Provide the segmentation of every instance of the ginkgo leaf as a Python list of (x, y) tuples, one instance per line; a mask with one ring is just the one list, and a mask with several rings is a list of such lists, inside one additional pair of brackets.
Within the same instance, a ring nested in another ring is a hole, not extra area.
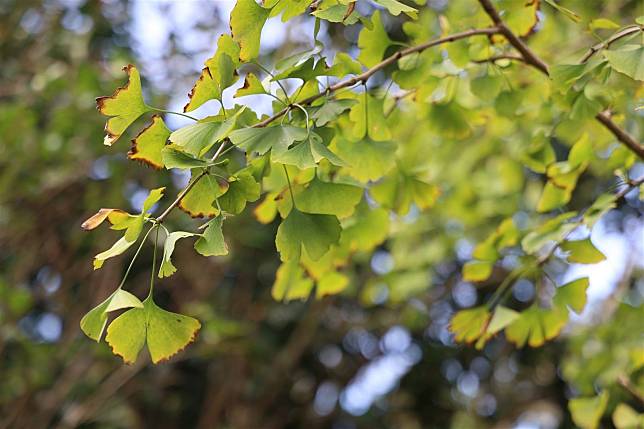
[(424, 210), (433, 206), (439, 195), (439, 191), (437, 186), (425, 182), (415, 177), (403, 174), (399, 171), (394, 171), (394, 173), (384, 178), (370, 189), (370, 193), (376, 201), (384, 207), (395, 210), (398, 214), (403, 215), (407, 214), (410, 208), (413, 202), (419, 209)]
[(128, 158), (140, 161), (156, 169), (160, 169), (164, 166), (161, 151), (165, 146), (171, 132), (167, 127), (159, 115), (153, 115), (151, 124), (142, 130), (132, 141), (132, 147), (128, 153)]
[[(212, 176), (207, 174), (195, 184), (179, 203), (178, 207), (194, 218), (201, 217), (211, 217), (219, 214), (219, 209), (213, 205), (216, 199), (225, 193), (228, 188), (228, 182), (219, 182)], [(192, 176), (191, 180), (194, 180), (202, 174), (198, 169), (192, 170)]]
[(464, 265), (462, 270), (463, 280), (468, 281), (474, 282), (478, 282), (483, 281), (488, 279), (492, 273), (494, 262), (490, 261), (481, 261), (476, 260), (472, 261), (469, 261)]
[(625, 403), (619, 403), (615, 409), (612, 415), (612, 419), (613, 423), (617, 429), (635, 429), (639, 428), (644, 427), (644, 413), (639, 413)]
[(595, 201), (586, 211), (583, 219), (585, 224), (591, 229), (597, 221), (605, 214), (616, 206), (616, 198), (614, 194), (601, 194)]
[(563, 308), (569, 307), (574, 311), (579, 314), (583, 311), (587, 301), (587, 297), (586, 292), (589, 285), (589, 279), (585, 277), (570, 282), (557, 288), (553, 301), (555, 306)]
[(342, 77), (351, 74), (360, 74), (362, 71), (362, 67), (360, 63), (344, 52), (337, 52), (334, 58), (334, 62), (329, 73), (334, 76), (338, 77)]
[(243, 62), (249, 61), (257, 57), (259, 53), (261, 31), (271, 11), (262, 7), (253, 0), (238, 0), (230, 15), (230, 26), (233, 39), (239, 44), (240, 48), (239, 58)]
[(206, 67), (202, 69), (199, 79), (196, 82), (189, 94), (189, 101), (184, 107), (184, 112), (189, 112), (199, 107), (209, 100), (216, 99), (221, 100), (223, 91), (234, 83), (237, 79), (237, 75), (235, 70), (239, 64), (239, 60), (240, 48), (230, 35), (222, 34), (217, 42), (217, 50), (215, 54), (204, 63)]
[(119, 288), (114, 292), (101, 303), (88, 312), (80, 321), (80, 326), (83, 332), (90, 338), (99, 342), (107, 322), (107, 313), (113, 311), (126, 308), (137, 307), (143, 307), (143, 305), (137, 297), (126, 291)]
[(305, 190), (299, 193), (296, 198), (297, 206), (304, 213), (335, 215), (339, 218), (344, 218), (352, 215), (363, 194), (363, 189), (359, 187), (345, 184), (325, 182), (318, 179), (314, 178)]
[(146, 198), (143, 203), (142, 209), (142, 213), (145, 213), (152, 209), (152, 207), (163, 197), (166, 187), (159, 187), (161, 188), (152, 189), (149, 194)]
[(576, 398), (572, 399), (567, 403), (574, 423), (579, 427), (583, 429), (597, 429), (601, 419), (608, 404), (609, 396), (608, 392), (605, 390), (599, 395), (594, 397), (584, 398)]
[(348, 2), (348, 4), (332, 4), (326, 5), (323, 3), (321, 7), (311, 13), (317, 18), (336, 23), (342, 23), (346, 25), (351, 25), (356, 23), (360, 17), (359, 13), (355, 9), (355, 2)]
[(245, 78), (243, 86), (237, 90), (234, 96), (236, 98), (242, 97), (250, 95), (255, 95), (268, 94), (269, 92), (264, 86), (263, 84), (256, 75), (252, 73), (248, 73)]
[(218, 216), (208, 222), (207, 226), (200, 238), (195, 243), (194, 247), (197, 252), (204, 256), (219, 256), (228, 254), (228, 249), (224, 239), (222, 230), (223, 220), (223, 216)]
[(349, 109), (359, 101), (352, 99), (342, 99), (340, 100), (329, 100), (315, 110), (311, 117), (315, 122), (318, 127), (320, 127), (325, 125), (336, 118), (345, 111)]
[(575, 216), (576, 212), (567, 212), (550, 219), (526, 235), (521, 242), (522, 247), (526, 253), (533, 254), (542, 248), (546, 244), (551, 241), (559, 241), (568, 233), (573, 229), (577, 227), (577, 224), (573, 222), (568, 222), (571, 218)]
[(449, 329), (454, 335), (457, 342), (465, 342), (469, 343), (474, 341), (483, 335), (488, 324), (491, 316), (487, 306), (481, 306), (473, 308), (459, 311), (452, 318), (450, 322)]
[(189, 344), (193, 342), (201, 326), (200, 322), (194, 318), (180, 314), (167, 311), (157, 306), (151, 299), (146, 305), (147, 325), (146, 339), (152, 362), (156, 364), (162, 361), (167, 360), (182, 350)]
[(134, 308), (125, 312), (112, 321), (107, 330), (106, 341), (112, 349), (113, 353), (121, 357), (125, 363), (130, 364), (134, 363), (145, 343), (146, 337), (146, 308)]
[(314, 286), (313, 280), (307, 277), (304, 271), (296, 260), (282, 262), (276, 273), (276, 277), (271, 292), (273, 299), (278, 300), (283, 300), (306, 299), (310, 294)]
[(644, 81), (644, 47), (639, 45), (628, 44), (617, 50), (605, 50), (603, 53), (608, 60), (612, 68), (619, 72), (627, 75), (635, 80)]
[(482, 349), (486, 342), (496, 334), (515, 321), (520, 315), (520, 313), (500, 305), (498, 305), (495, 309), (491, 319), (485, 330), (485, 333), (476, 341), (476, 349)]
[(361, 63), (368, 67), (372, 67), (381, 61), (387, 49), (392, 43), (383, 25), (380, 13), (380, 11), (375, 11), (371, 18), (372, 28), (363, 27), (360, 33), (358, 41), (358, 46), (361, 50), (358, 59)]
[(567, 260), (572, 263), (593, 264), (600, 262), (606, 259), (605, 255), (594, 246), (590, 238), (580, 240), (566, 240), (559, 246), (563, 251), (568, 252)]
[(123, 220), (132, 215), (120, 209), (106, 208), (101, 208), (98, 212), (86, 220), (81, 224), (81, 228), (87, 231), (92, 230), (96, 228), (106, 220), (107, 220), (112, 224), (119, 223)]
[(115, 319), (108, 327), (106, 340), (114, 353), (122, 357), (125, 363), (134, 363), (140, 351), (147, 342), (148, 347), (153, 364), (168, 359), (180, 351), (193, 341), (201, 325), (198, 320), (191, 317), (167, 311), (157, 306), (150, 296), (143, 303), (143, 308), (135, 308), (127, 311)]
[(125, 238), (127, 237), (122, 237), (111, 247), (107, 250), (98, 254), (94, 257), (93, 266), (95, 270), (101, 268), (106, 260), (119, 255), (126, 251), (127, 249), (135, 243), (135, 240), (129, 240)]
[(572, 190), (569, 188), (562, 188), (549, 181), (545, 185), (537, 205), (537, 211), (541, 213), (547, 212), (562, 207), (570, 201), (572, 194)]
[(316, 283), (316, 297), (319, 299), (325, 296), (338, 294), (345, 290), (349, 284), (349, 278), (344, 274), (334, 271), (330, 271), (323, 275)]
[(326, 159), (333, 164), (339, 166), (346, 166), (347, 164), (324, 145), (320, 136), (314, 132), (310, 132), (308, 136), (301, 142), (296, 144), (291, 148), (285, 151), (273, 151), (271, 157), (272, 161), (290, 165), (296, 165), (299, 169), (314, 168), (322, 159)]
[(242, 212), (248, 202), (253, 202), (258, 200), (261, 194), (261, 187), (249, 171), (241, 171), (228, 179), (228, 189), (219, 199), (221, 208), (226, 212), (234, 214), (238, 214)]
[(163, 163), (167, 169), (172, 169), (176, 168), (181, 169), (189, 169), (206, 167), (209, 165), (208, 161), (198, 158), (197, 158), (190, 154), (181, 150), (181, 147), (173, 144), (167, 146), (161, 151)]
[(338, 137), (336, 145), (337, 154), (351, 166), (345, 169), (349, 175), (362, 183), (366, 183), (371, 180), (378, 180), (394, 167), (395, 161), (396, 144), (388, 141), (374, 141), (367, 139), (355, 142)]
[(243, 108), (226, 120), (220, 117), (212, 118), (207, 118), (196, 123), (185, 126), (171, 133), (169, 139), (173, 144), (182, 148), (182, 150), (194, 156), (201, 156), (211, 148), (218, 142), (229, 136), (231, 132), (235, 129), (237, 120), (244, 110)]
[(343, 226), (340, 244), (352, 251), (360, 251), (367, 252), (372, 250), (386, 239), (389, 233), (390, 225), (390, 219), (388, 211), (382, 208), (370, 209), (365, 202), (359, 204), (354, 214)]
[(280, 14), (282, 15), (281, 22), (286, 22), (291, 19), (304, 13), (310, 4), (307, 0), (291, 0), (287, 1), (277, 0), (268, 0), (264, 2), (264, 6), (270, 8), (272, 7), (271, 12), (271, 16), (276, 16)]
[(378, 141), (383, 141), (391, 139), (391, 132), (388, 127), (386, 118), (383, 111), (383, 100), (368, 95), (359, 97), (358, 104), (354, 105), (350, 110), (349, 117), (354, 124), (351, 136), (355, 140), (363, 139), (366, 135), (373, 140)]
[(176, 267), (172, 263), (171, 259), (176, 243), (180, 239), (190, 237), (196, 235), (189, 232), (180, 231), (176, 231), (171, 233), (167, 236), (164, 244), (164, 248), (162, 262), (158, 274), (158, 278), (168, 277), (176, 272)]
[(249, 153), (255, 152), (262, 155), (271, 150), (278, 153), (285, 152), (292, 143), (296, 141), (301, 141), (307, 138), (307, 131), (306, 129), (289, 125), (276, 126), (261, 128), (246, 128), (234, 131), (229, 136), (232, 143)]
[(299, 260), (302, 247), (303, 245), (311, 259), (316, 260), (320, 259), (329, 249), (331, 245), (337, 243), (340, 237), (341, 229), (340, 224), (337, 217), (331, 215), (313, 214), (304, 213), (294, 207), (282, 222), (278, 228), (275, 242), (282, 261)]
[(141, 87), (140, 76), (136, 67), (131, 64), (123, 68), (123, 71), (128, 72), (129, 80), (125, 86), (118, 88), (112, 96), (100, 97), (96, 99), (98, 109), (102, 114), (110, 117), (105, 126), (106, 135), (104, 139), (104, 144), (110, 146), (120, 137), (131, 124), (143, 114), (151, 110), (144, 102)]
[(396, 0), (372, 0), (377, 4), (387, 9), (391, 15), (397, 16), (401, 13), (405, 13), (412, 18), (417, 18), (417, 9), (400, 2)]
[(542, 345), (547, 341), (557, 336), (561, 331), (565, 325), (568, 319), (568, 311), (559, 307), (554, 307), (550, 309), (539, 308), (536, 304), (523, 311), (517, 319), (507, 327), (505, 331), (507, 339), (515, 343), (519, 347), (523, 347), (526, 343), (532, 347), (537, 347)]

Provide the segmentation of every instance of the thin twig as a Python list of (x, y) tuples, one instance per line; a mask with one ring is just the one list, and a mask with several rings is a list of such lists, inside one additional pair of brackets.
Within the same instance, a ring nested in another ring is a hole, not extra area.
[[(521, 53), (525, 63), (535, 68), (549, 77), (549, 70), (547, 64), (542, 60), (515, 34), (505, 24), (501, 18), (497, 10), (492, 4), (490, 0), (479, 0), (479, 2), (487, 14), (496, 26), (499, 33), (503, 35), (514, 48)], [(608, 129), (618, 140), (642, 159), (644, 159), (644, 146), (614, 123), (607, 112), (600, 112), (595, 117), (598, 121)], [(620, 36), (623, 37), (627, 34)]]
[(616, 33), (612, 36), (606, 40), (595, 45), (589, 48), (580, 61), (580, 63), (584, 63), (588, 61), (593, 55), (601, 50), (606, 48), (616, 41), (622, 38), (630, 35), (639, 31), (644, 31), (644, 26), (632, 26), (624, 29)]

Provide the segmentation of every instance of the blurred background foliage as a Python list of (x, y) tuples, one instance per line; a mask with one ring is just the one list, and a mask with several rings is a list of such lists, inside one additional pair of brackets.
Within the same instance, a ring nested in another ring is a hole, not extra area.
[[(460, 279), (462, 264), (471, 258), (472, 247), (495, 229), (501, 219), (512, 215), (519, 226), (528, 224), (544, 179), (521, 167), (521, 150), (532, 137), (522, 125), (539, 117), (545, 83), (518, 87), (524, 114), (517, 118), (511, 99), (507, 120), (497, 120), (486, 137), (471, 132), (473, 127), (486, 121), (485, 109), (464, 109), (456, 105), (429, 108), (424, 122), (406, 119), (403, 107), (392, 112), (398, 138), (405, 142), (399, 162), (420, 163), (431, 179), (445, 184), (446, 194), (431, 211), (390, 217), (394, 236), (373, 254), (357, 255), (351, 268), (353, 281), (343, 294), (317, 301), (282, 303), (273, 301), (270, 291), (279, 261), (274, 248), (275, 225), (260, 225), (248, 210), (227, 223), (226, 238), (232, 252), (225, 258), (199, 258), (188, 245), (177, 246), (174, 263), (182, 269), (172, 278), (160, 282), (158, 300), (166, 307), (198, 317), (204, 325), (196, 343), (166, 364), (152, 366), (147, 357), (128, 367), (110, 353), (107, 344), (88, 341), (77, 326), (82, 315), (111, 292), (124, 271), (127, 258), (120, 258), (93, 273), (90, 257), (109, 246), (114, 237), (106, 230), (87, 235), (78, 225), (99, 207), (139, 206), (148, 189), (164, 185), (179, 190), (187, 177), (164, 172), (156, 174), (102, 145), (104, 119), (95, 110), (94, 97), (109, 94), (124, 81), (120, 68), (130, 62), (140, 65), (147, 99), (178, 111), (204, 60), (213, 53), (217, 36), (226, 31), (232, 2), (176, 1), (4, 0), (0, 5), (0, 342), (0, 428), (123, 428), (144, 427), (257, 428), (306, 427), (361, 428), (541, 428), (574, 427), (567, 408), (567, 399), (580, 394), (590, 396), (606, 386), (611, 388), (610, 411), (621, 401), (643, 411), (628, 389), (644, 386), (642, 370), (629, 375), (632, 353), (642, 353), (643, 248), (642, 201), (630, 195), (601, 222), (595, 243), (610, 259), (587, 274), (598, 279), (591, 308), (569, 326), (562, 337), (540, 348), (517, 349), (499, 336), (481, 351), (455, 344), (446, 326), (454, 311), (484, 302), (512, 266), (512, 253), (488, 281), (475, 286)], [(629, 154), (614, 155), (610, 134), (589, 121), (584, 127), (605, 150), (606, 158), (593, 162), (581, 179), (569, 207), (587, 207), (598, 193), (615, 188), (611, 173)], [(596, 41), (585, 29), (558, 15), (548, 15), (557, 31), (539, 32), (530, 40), (533, 48), (553, 64), (582, 52)], [(261, 60), (268, 64), (309, 43), (312, 20), (304, 16), (287, 23), (269, 21), (270, 40), (263, 47)], [(624, 25), (643, 12), (641, 1), (609, 1), (565, 1), (585, 21), (602, 16)], [(424, 7), (420, 25), (441, 13), (454, 24), (471, 10), (475, 1), (433, 1)], [(358, 32), (353, 26), (324, 26), (324, 35), (335, 49), (355, 55)], [(146, 291), (152, 250), (147, 246), (128, 280), (129, 289), (140, 295)], [(562, 121), (553, 146), (560, 157), (580, 133), (579, 122)], [(616, 111), (632, 110), (638, 87), (624, 80), (614, 84)], [(516, 283), (511, 297), (518, 306), (533, 300), (536, 286), (527, 280)], [(404, 39), (401, 17), (386, 16), (386, 26), (392, 38)], [(556, 263), (550, 268), (552, 277), (564, 278), (580, 268)], [(534, 71), (519, 68), (507, 71), (513, 82)], [(176, 215), (170, 219), (178, 226), (192, 221)], [(642, 172), (642, 165), (632, 161), (631, 172)], [(612, 425), (609, 412), (601, 425)], [(429, 24), (418, 31), (436, 32)], [(359, 3), (367, 12), (374, 5)]]

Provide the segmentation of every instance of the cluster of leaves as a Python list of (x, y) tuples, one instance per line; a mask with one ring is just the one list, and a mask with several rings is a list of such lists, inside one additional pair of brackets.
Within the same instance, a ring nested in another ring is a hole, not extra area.
[[(95, 258), (94, 267), (99, 269), (105, 260), (123, 253), (140, 239), (139, 250), (151, 233), (156, 247), (161, 229), (166, 239), (158, 277), (169, 277), (177, 270), (170, 260), (176, 243), (181, 238), (196, 238), (194, 250), (207, 257), (228, 253), (222, 229), (226, 218), (243, 212), (248, 205), (262, 199), (253, 209), (258, 222), (269, 223), (280, 216), (275, 242), (281, 261), (272, 290), (275, 300), (289, 300), (340, 293), (352, 282), (351, 271), (345, 270), (355, 253), (369, 253), (396, 234), (391, 219), (432, 208), (444, 190), (448, 194), (444, 203), (449, 206), (454, 197), (437, 185), (454, 172), (429, 171), (420, 154), (430, 150), (425, 141), (412, 135), (421, 126), (450, 147), (485, 123), (485, 114), (494, 114), (501, 128), (517, 116), (549, 123), (554, 112), (573, 124), (591, 120), (615, 102), (603, 86), (616, 72), (620, 79), (641, 80), (642, 47), (632, 42), (641, 35), (641, 22), (617, 31), (629, 33), (602, 45), (600, 54), (577, 64), (555, 66), (548, 78), (515, 89), (509, 82), (522, 74), (510, 62), (508, 51), (513, 45), (505, 32), (528, 37), (539, 23), (540, 2), (497, 1), (506, 24), (450, 35), (452, 25), (447, 17), (437, 19), (445, 37), (432, 42), (428, 23), (434, 18), (396, 0), (375, 0), (393, 16), (409, 16), (402, 29), (412, 46), (387, 57), (386, 53), (401, 42), (393, 40), (386, 31), (384, 10), (363, 17), (353, 1), (338, 0), (316, 2), (313, 47), (278, 61), (271, 72), (258, 63), (261, 31), (267, 19), (281, 14), (284, 21), (307, 12), (308, 2), (239, 0), (230, 15), (231, 33), (220, 36), (215, 54), (206, 61), (182, 114), (195, 122), (173, 131), (158, 114), (134, 139), (128, 157), (156, 168), (190, 170), (190, 182), (157, 218), (148, 213), (163, 196), (163, 189), (152, 190), (138, 215), (115, 209), (102, 209), (83, 225), (91, 230), (107, 219), (113, 229), (125, 231), (122, 238)], [(544, 265), (559, 247), (569, 263), (596, 263), (605, 258), (589, 240), (568, 240), (568, 234), (580, 225), (591, 226), (626, 193), (601, 195), (588, 210), (548, 215), (568, 204), (581, 174), (600, 160), (596, 152), (609, 144), (568, 130), (554, 132), (539, 126), (511, 160), (498, 161), (510, 179), (488, 193), (494, 198), (517, 192), (522, 184), (522, 166), (547, 179), (534, 210), (547, 216), (520, 230), (509, 218), (473, 251), (474, 260), (464, 265), (463, 279), (478, 282), (488, 279), (503, 253), (521, 243), (521, 262), (503, 281), (488, 304), (456, 313), (450, 325), (457, 341), (476, 342), (478, 348), (502, 329), (515, 344), (537, 346), (558, 335), (568, 319), (568, 308), (580, 313), (585, 305), (586, 278), (558, 287), (549, 302), (537, 302), (521, 312), (500, 305), (517, 278), (542, 279)], [(100, 341), (110, 311), (128, 309), (108, 326), (106, 340), (126, 362), (133, 362), (146, 342), (154, 363), (170, 357), (192, 341), (200, 325), (195, 319), (163, 310), (153, 302), (153, 276), (148, 297), (142, 301), (122, 289), (125, 278), (111, 296), (85, 316), (80, 326), (89, 337)], [(129, 83), (110, 96), (97, 99), (100, 112), (107, 116), (105, 145), (113, 145), (140, 116), (163, 110), (146, 105), (137, 68), (128, 65)], [(358, 61), (340, 52), (329, 65), (318, 35), (321, 20), (344, 25), (361, 24)], [(223, 92), (238, 81), (240, 71), (254, 67), (265, 71), (264, 79), (249, 70), (234, 98), (263, 94), (273, 98), (274, 115), (261, 117), (244, 105), (224, 106)], [(209, 218), (198, 233), (167, 230), (163, 221), (176, 206), (194, 218)], [(417, 266), (387, 276), (389, 286), (405, 283), (399, 299), (422, 290), (426, 284), (425, 277), (410, 278), (420, 271)], [(408, 91), (399, 96), (366, 87), (368, 78), (387, 67), (394, 68), (387, 83)], [(624, 170), (636, 161), (637, 152), (613, 150), (607, 164)], [(196, 120), (186, 114), (215, 99), (222, 107), (217, 115)], [(413, 95), (409, 115), (424, 121), (396, 127), (402, 115), (396, 108), (407, 95)], [(558, 161), (551, 143), (557, 138), (575, 141), (565, 161)], [(489, 22), (483, 7), (458, 27)], [(546, 2), (569, 19), (577, 15), (552, 2)], [(460, 85), (464, 68), (472, 75), (468, 86)], [(624, 177), (628, 190), (643, 182)], [(428, 48), (448, 42), (444, 54)], [(338, 82), (323, 89), (320, 77)], [(499, 66), (494, 56), (507, 56)], [(340, 91), (361, 84), (357, 91)], [(461, 208), (468, 196), (459, 195)], [(536, 60), (523, 56), (528, 65)]]

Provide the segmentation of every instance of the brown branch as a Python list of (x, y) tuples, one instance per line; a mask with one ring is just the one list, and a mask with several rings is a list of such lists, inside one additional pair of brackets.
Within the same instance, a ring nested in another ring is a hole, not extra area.
[(589, 48), (580, 61), (580, 63), (584, 63), (588, 61), (593, 55), (601, 50), (606, 48), (616, 41), (622, 38), (637, 32), (640, 31), (644, 31), (644, 26), (632, 26), (624, 29), (616, 33), (608, 39), (593, 46)]
[(480, 63), (495, 62), (501, 60), (509, 60), (514, 61), (525, 62), (525, 60), (523, 56), (508, 54), (501, 54), (499, 55), (491, 56), (491, 57), (483, 59), (477, 60), (473, 60), (472, 62), (480, 64)]
[(628, 392), (638, 401), (639, 405), (644, 407), (644, 396), (625, 374), (618, 377), (618, 384)]
[[(495, 7), (491, 4), (490, 0), (478, 0), (482, 7), (501, 33), (515, 49), (520, 52), (524, 59), (525, 63), (535, 68), (549, 77), (549, 72), (547, 64), (542, 60), (516, 35), (506, 26)], [(595, 117), (598, 121), (608, 129), (618, 140), (642, 159), (644, 159), (644, 146), (623, 130), (611, 120), (609, 112), (600, 112)], [(611, 43), (620, 38), (630, 34), (630, 32), (617, 37), (613, 36)], [(584, 57), (581, 62), (590, 58), (591, 53), (588, 58)]]

